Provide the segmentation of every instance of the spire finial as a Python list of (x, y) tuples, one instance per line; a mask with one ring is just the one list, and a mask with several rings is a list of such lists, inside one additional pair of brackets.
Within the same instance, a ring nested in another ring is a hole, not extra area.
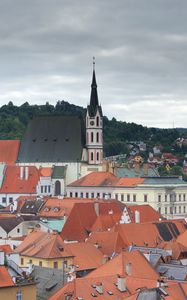
[(93, 55), (93, 69), (95, 72), (95, 57)]

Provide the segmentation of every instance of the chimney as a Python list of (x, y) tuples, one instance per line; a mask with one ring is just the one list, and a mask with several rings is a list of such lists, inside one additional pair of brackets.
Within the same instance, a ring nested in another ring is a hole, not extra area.
[(23, 179), (24, 171), (24, 167), (22, 165), (20, 168), (20, 179), (22, 180)]
[(125, 271), (128, 276), (131, 276), (132, 274), (132, 264), (130, 262), (126, 264), (125, 267)]
[(135, 223), (140, 223), (140, 213), (137, 209), (135, 212)]
[(99, 216), (99, 203), (98, 202), (94, 202), (94, 207), (96, 215)]
[(103, 286), (101, 282), (97, 283), (96, 282), (95, 287), (96, 291), (100, 294), (103, 294)]
[(29, 167), (27, 167), (29, 166), (25, 167), (25, 180), (28, 180), (29, 174)]
[(126, 290), (126, 278), (124, 277), (119, 276), (121, 275), (117, 275), (117, 287), (120, 292), (125, 292)]

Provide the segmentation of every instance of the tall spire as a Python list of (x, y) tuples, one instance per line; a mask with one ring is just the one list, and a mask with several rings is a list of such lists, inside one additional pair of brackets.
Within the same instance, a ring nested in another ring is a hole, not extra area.
[(97, 90), (96, 76), (95, 73), (95, 57), (93, 57), (93, 72), (91, 88), (90, 105), (89, 104), (90, 108), (90, 111), (91, 115), (95, 115), (98, 105), (99, 106)]

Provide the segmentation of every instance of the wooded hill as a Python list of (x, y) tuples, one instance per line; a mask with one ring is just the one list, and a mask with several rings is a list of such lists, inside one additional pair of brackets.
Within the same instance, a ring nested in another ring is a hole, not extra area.
[[(114, 118), (111, 120), (104, 116), (104, 150), (105, 156), (109, 156), (127, 152), (127, 142), (132, 141), (141, 141), (146, 142), (149, 147), (152, 147), (156, 144), (161, 144), (167, 152), (172, 144), (180, 135), (177, 129), (166, 129), (150, 128), (140, 125), (118, 121)], [(42, 115), (75, 115), (85, 117), (86, 109), (82, 107), (71, 104), (65, 101), (58, 101), (56, 105), (52, 105), (47, 102), (45, 105), (31, 105), (27, 102), (20, 106), (15, 106), (11, 101), (7, 105), (3, 105), (0, 109), (0, 139), (22, 139), (26, 127), (30, 119), (31, 119), (35, 116)]]

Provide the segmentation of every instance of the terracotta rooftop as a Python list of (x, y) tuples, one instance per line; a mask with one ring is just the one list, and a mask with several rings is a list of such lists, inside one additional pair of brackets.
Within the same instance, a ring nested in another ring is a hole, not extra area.
[(5, 266), (0, 266), (0, 288), (7, 287), (15, 286), (15, 285), (11, 277), (11, 276)]
[(93, 172), (75, 181), (68, 185), (68, 186), (75, 187), (83, 186), (86, 187), (90, 187), (94, 186), (96, 187), (101, 186), (105, 186), (105, 187), (109, 186), (114, 187), (134, 187), (144, 182), (144, 179), (142, 178), (119, 178), (117, 177), (113, 174), (109, 172)]
[(140, 222), (142, 223), (147, 222), (151, 222), (158, 221), (162, 218), (161, 214), (149, 205), (129, 205), (128, 208), (128, 212), (130, 216), (131, 220), (131, 222), (135, 222), (135, 211), (138, 211), (140, 214)]
[(76, 267), (76, 271), (86, 270), (90, 270), (95, 269), (103, 264), (103, 255), (101, 251), (97, 249), (94, 245), (87, 243), (70, 243), (66, 244), (66, 250), (74, 256), (73, 263)]
[(54, 233), (50, 233), (39, 231), (34, 231), (28, 235), (20, 245), (16, 248), (15, 252), (21, 254), (19, 255), (25, 256), (41, 258), (47, 259), (54, 258), (71, 257), (72, 255), (65, 250), (65, 246), (61, 238), (58, 234)]
[(90, 243), (95, 245), (103, 254), (109, 256), (109, 257), (113, 255), (112, 254), (120, 253), (125, 246), (123, 241), (121, 237), (118, 232), (109, 231), (106, 231), (102, 232), (93, 232), (91, 233), (86, 241), (86, 243)]
[(18, 155), (18, 153), (20, 145), (20, 141), (18, 140), (0, 140), (0, 162), (3, 162), (7, 164), (14, 164), (16, 162)]
[(36, 187), (38, 183), (39, 179), (39, 173), (36, 167), (30, 166), (29, 165), (28, 179), (21, 179), (20, 176), (20, 168), (21, 167), (12, 165), (13, 166), (8, 165), (5, 172), (5, 177), (2, 186), (0, 190), (0, 193), (4, 193), (27, 194), (31, 194), (36, 193)]

